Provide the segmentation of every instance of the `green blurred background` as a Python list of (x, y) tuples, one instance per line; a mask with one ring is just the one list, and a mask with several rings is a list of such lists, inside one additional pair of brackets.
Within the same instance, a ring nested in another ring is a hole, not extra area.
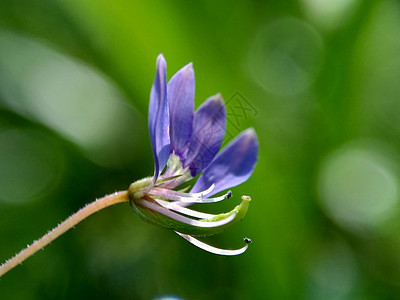
[(89, 218), (0, 279), (0, 299), (156, 299), (168, 295), (184, 299), (400, 299), (400, 216), (399, 212), (400, 102), (400, 2), (395, 0), (379, 1), (344, 0), (230, 1), (146, 1), (112, 0), (85, 1), (2, 0), (0, 4), (0, 259), (4, 261), (96, 197), (127, 188), (133, 181), (153, 173), (153, 161), (147, 129), (147, 108), (157, 55), (164, 52), (168, 65), (168, 78), (191, 60), (194, 64), (196, 79), (196, 107), (214, 93), (222, 93), (228, 108), (228, 129), (225, 143), (247, 127), (255, 127), (260, 143), (259, 162), (251, 180), (233, 189), (234, 199), (205, 208), (214, 212), (230, 210), (244, 193), (253, 197), (247, 217), (242, 223), (222, 234), (207, 239), (213, 246), (240, 248), (246, 235), (254, 241), (246, 253), (237, 257), (223, 257), (209, 254), (191, 245), (172, 232), (141, 222), (126, 203), (111, 207)]

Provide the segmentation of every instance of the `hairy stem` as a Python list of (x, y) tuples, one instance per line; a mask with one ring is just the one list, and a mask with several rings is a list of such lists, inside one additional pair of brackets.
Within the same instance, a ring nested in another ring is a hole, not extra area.
[(102, 209), (115, 204), (129, 201), (129, 197), (128, 190), (111, 194), (97, 200), (87, 205), (61, 223), (35, 242), (24, 249), (0, 266), (0, 277), (1, 277), (16, 266), (31, 256), (39, 250), (43, 248), (58, 237), (92, 214)]

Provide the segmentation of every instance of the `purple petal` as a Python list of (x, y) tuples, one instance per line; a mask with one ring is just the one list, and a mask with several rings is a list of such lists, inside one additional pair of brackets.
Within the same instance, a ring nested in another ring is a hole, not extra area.
[(219, 150), (221, 146), (224, 137), (226, 124), (226, 115), (224, 102), (220, 94), (218, 94), (207, 99), (197, 110), (194, 116), (193, 125), (193, 133), (189, 144), (184, 167), (190, 166), (191, 174), (194, 177), (209, 165)]
[(203, 172), (198, 179), (191, 192), (197, 192), (205, 189), (215, 183), (215, 189), (207, 196), (209, 197), (213, 194), (237, 185), (247, 180), (253, 172), (257, 160), (258, 150), (258, 144), (257, 137), (253, 129), (247, 129), (238, 136), (237, 138), (224, 148), (222, 152), (218, 154), (208, 167)]
[(155, 163), (155, 181), (167, 162), (170, 152), (169, 121), (169, 115), (167, 95), (166, 70), (166, 63), (162, 54), (160, 54), (157, 59), (157, 69), (155, 79), (151, 91), (149, 109), (149, 130)]
[(170, 130), (171, 136), (171, 150), (174, 150), (176, 154), (182, 158), (187, 144), (191, 137), (192, 133), (194, 106), (194, 89), (195, 87), (193, 65), (190, 63), (177, 72), (170, 80), (168, 84), (167, 91), (170, 114), (170, 122), (171, 126)]

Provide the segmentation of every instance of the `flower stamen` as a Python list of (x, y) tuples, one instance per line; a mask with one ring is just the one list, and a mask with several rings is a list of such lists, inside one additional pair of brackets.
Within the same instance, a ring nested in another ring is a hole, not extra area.
[(138, 204), (153, 211), (155, 211), (175, 220), (192, 226), (209, 228), (212, 227), (218, 227), (226, 224), (230, 222), (235, 219), (238, 212), (234, 211), (227, 217), (217, 221), (207, 221), (207, 219), (200, 220), (195, 220), (181, 215), (177, 213), (171, 211), (157, 204), (144, 200), (138, 200)]
[(184, 207), (174, 202), (170, 202), (158, 199), (154, 199), (157, 203), (164, 207), (164, 208), (173, 210), (180, 213), (193, 217), (201, 219), (209, 219), (217, 216), (218, 215), (212, 214), (210, 214), (197, 211)]
[(168, 177), (161, 178), (157, 180), (155, 185), (153, 186), (157, 187), (162, 185), (166, 182), (173, 180), (180, 177), (184, 175), (185, 174), (180, 174), (176, 175)]
[(233, 192), (229, 191), (223, 195), (218, 197), (208, 198), (203, 198), (203, 194), (208, 194), (210, 189), (213, 188), (213, 184), (210, 188), (200, 193), (184, 193), (168, 189), (160, 188), (154, 188), (147, 194), (151, 195), (174, 201), (177, 201), (187, 203), (213, 203), (218, 202), (231, 197)]
[(246, 245), (239, 249), (234, 250), (217, 248), (207, 244), (189, 235), (183, 234), (176, 231), (175, 230), (176, 233), (191, 243), (199, 248), (214, 254), (230, 256), (238, 255), (244, 253), (248, 248), (249, 242), (245, 238)]

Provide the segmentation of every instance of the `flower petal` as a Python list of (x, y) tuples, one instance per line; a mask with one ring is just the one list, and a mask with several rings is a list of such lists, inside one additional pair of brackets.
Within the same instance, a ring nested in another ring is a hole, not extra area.
[(167, 92), (169, 104), (170, 116), (171, 147), (182, 160), (187, 143), (190, 139), (192, 132), (194, 109), (194, 88), (195, 90), (194, 73), (192, 63), (189, 63), (175, 74), (170, 80), (167, 87)]
[(257, 137), (253, 129), (247, 129), (228, 145), (215, 158), (199, 177), (191, 192), (197, 192), (203, 190), (213, 184), (215, 184), (214, 190), (208, 196), (237, 185), (247, 180), (253, 172), (258, 154), (258, 144)]
[(207, 99), (197, 110), (194, 116), (193, 125), (193, 133), (189, 144), (184, 167), (189, 166), (193, 177), (195, 176), (208, 166), (219, 150), (221, 146), (224, 137), (226, 125), (226, 114), (224, 102), (220, 94), (217, 94)]
[(167, 95), (166, 70), (166, 62), (162, 54), (160, 54), (157, 59), (157, 69), (155, 79), (151, 91), (149, 109), (149, 130), (155, 163), (155, 174), (154, 179), (155, 181), (162, 170), (167, 162), (169, 156), (170, 150), (169, 123), (169, 113)]

